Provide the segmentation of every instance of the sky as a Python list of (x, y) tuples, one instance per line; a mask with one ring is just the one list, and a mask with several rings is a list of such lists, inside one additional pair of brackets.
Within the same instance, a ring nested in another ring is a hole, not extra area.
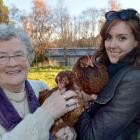
[[(108, 0), (65, 0), (65, 3), (64, 3), (67, 8), (68, 8), (69, 12), (72, 16), (76, 16), (80, 15), (82, 11), (87, 9), (90, 8), (98, 8), (96, 9), (103, 8), (107, 8), (108, 2)], [(3, 0), (5, 5), (9, 7), (12, 5), (14, 5), (21, 10), (25, 10), (27, 14), (29, 12), (32, 7), (31, 4), (32, 6), (32, 0)], [(117, 1), (121, 6), (123, 8), (134, 8), (140, 12), (140, 4), (139, 0), (117, 0)], [(56, 7), (57, 1), (59, 0), (45, 0), (48, 5), (53, 8)]]

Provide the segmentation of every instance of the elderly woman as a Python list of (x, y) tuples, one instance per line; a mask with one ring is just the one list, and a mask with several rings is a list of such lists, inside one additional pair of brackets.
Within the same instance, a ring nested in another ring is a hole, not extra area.
[[(11, 25), (0, 25), (0, 140), (47, 140), (49, 139), (49, 130), (53, 124), (55, 120), (63, 115), (68, 112), (76, 108), (77, 100), (70, 98), (76, 96), (74, 92), (68, 91), (61, 96), (60, 91), (57, 91), (50, 96), (44, 103), (43, 105), (39, 107), (39, 104), (37, 99), (39, 91), (47, 88), (47, 85), (41, 81), (33, 80), (27, 80), (28, 70), (29, 72), (30, 65), (34, 57), (33, 49), (32, 48), (32, 44), (29, 38), (26, 33), (22, 30)], [(67, 107), (66, 104), (70, 104)], [(62, 129), (61, 131), (59, 135), (62, 133)]]

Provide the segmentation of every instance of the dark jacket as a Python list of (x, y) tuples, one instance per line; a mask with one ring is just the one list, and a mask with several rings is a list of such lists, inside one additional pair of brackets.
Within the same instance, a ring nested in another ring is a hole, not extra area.
[(136, 140), (140, 126), (140, 69), (133, 66), (128, 66), (123, 68), (115, 74), (108, 84), (98, 97), (94, 103), (90, 110), (86, 111), (81, 115), (79, 119), (75, 125), (75, 128), (77, 132), (77, 140)]

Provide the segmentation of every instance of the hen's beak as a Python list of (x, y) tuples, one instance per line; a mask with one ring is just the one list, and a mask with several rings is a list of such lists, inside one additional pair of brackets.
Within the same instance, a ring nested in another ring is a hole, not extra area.
[(88, 57), (88, 63), (87, 61), (88, 65), (89, 66), (94, 67), (93, 62), (93, 58), (89, 56)]

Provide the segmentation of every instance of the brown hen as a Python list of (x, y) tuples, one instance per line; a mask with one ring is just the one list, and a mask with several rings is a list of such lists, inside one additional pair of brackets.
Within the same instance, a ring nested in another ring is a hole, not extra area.
[(76, 74), (77, 80), (77, 84), (85, 93), (89, 95), (94, 94), (98, 95), (105, 85), (106, 85), (109, 78), (108, 79), (108, 74), (106, 66), (96, 61), (95, 62), (94, 56), (83, 56), (79, 58), (73, 68), (73, 72)]
[[(55, 80), (56, 84), (57, 82), (58, 87), (56, 87), (50, 90), (45, 90), (40, 92), (39, 95), (39, 100), (40, 104), (44, 104), (43, 103), (47, 97), (48, 97), (55, 91), (59, 89), (59, 90), (63, 90), (65, 87), (65, 91), (69, 90), (73, 90), (77, 93), (77, 97), (76, 98), (78, 99), (79, 103), (80, 106), (78, 107), (74, 110), (66, 114), (61, 118), (63, 121), (56, 120), (58, 121), (56, 121), (51, 129), (51, 131), (54, 135), (60, 128), (62, 128), (68, 125), (68, 126), (72, 126), (77, 120), (80, 115), (84, 110), (84, 102), (82, 96), (83, 95), (79, 92), (77, 92), (81, 90), (79, 88), (76, 84), (76, 75), (71, 71), (67, 70), (65, 71), (59, 72), (56, 77)], [(62, 93), (63, 95), (63, 92)]]
[(83, 56), (79, 58), (74, 66), (72, 71), (66, 70), (68, 71), (63, 71), (59, 73), (58, 74), (55, 79), (56, 82), (58, 86), (50, 90), (41, 91), (39, 97), (39, 101), (41, 105), (47, 97), (51, 95), (54, 91), (59, 90), (57, 89), (62, 90), (64, 87), (66, 91), (67, 90), (73, 90), (77, 92), (78, 97), (79, 103), (80, 106), (76, 109), (66, 114), (62, 117), (62, 122), (58, 120), (56, 121), (51, 130), (52, 133), (54, 134), (61, 128), (67, 125), (71, 126), (75, 123), (82, 112), (83, 112), (84, 108), (84, 101), (80, 92), (78, 92), (76, 91), (80, 91), (82, 90), (87, 94), (89, 95), (94, 94), (98, 95), (99, 93), (107, 83), (108, 79), (108, 75), (106, 66), (96, 61), (95, 61), (93, 56)]

